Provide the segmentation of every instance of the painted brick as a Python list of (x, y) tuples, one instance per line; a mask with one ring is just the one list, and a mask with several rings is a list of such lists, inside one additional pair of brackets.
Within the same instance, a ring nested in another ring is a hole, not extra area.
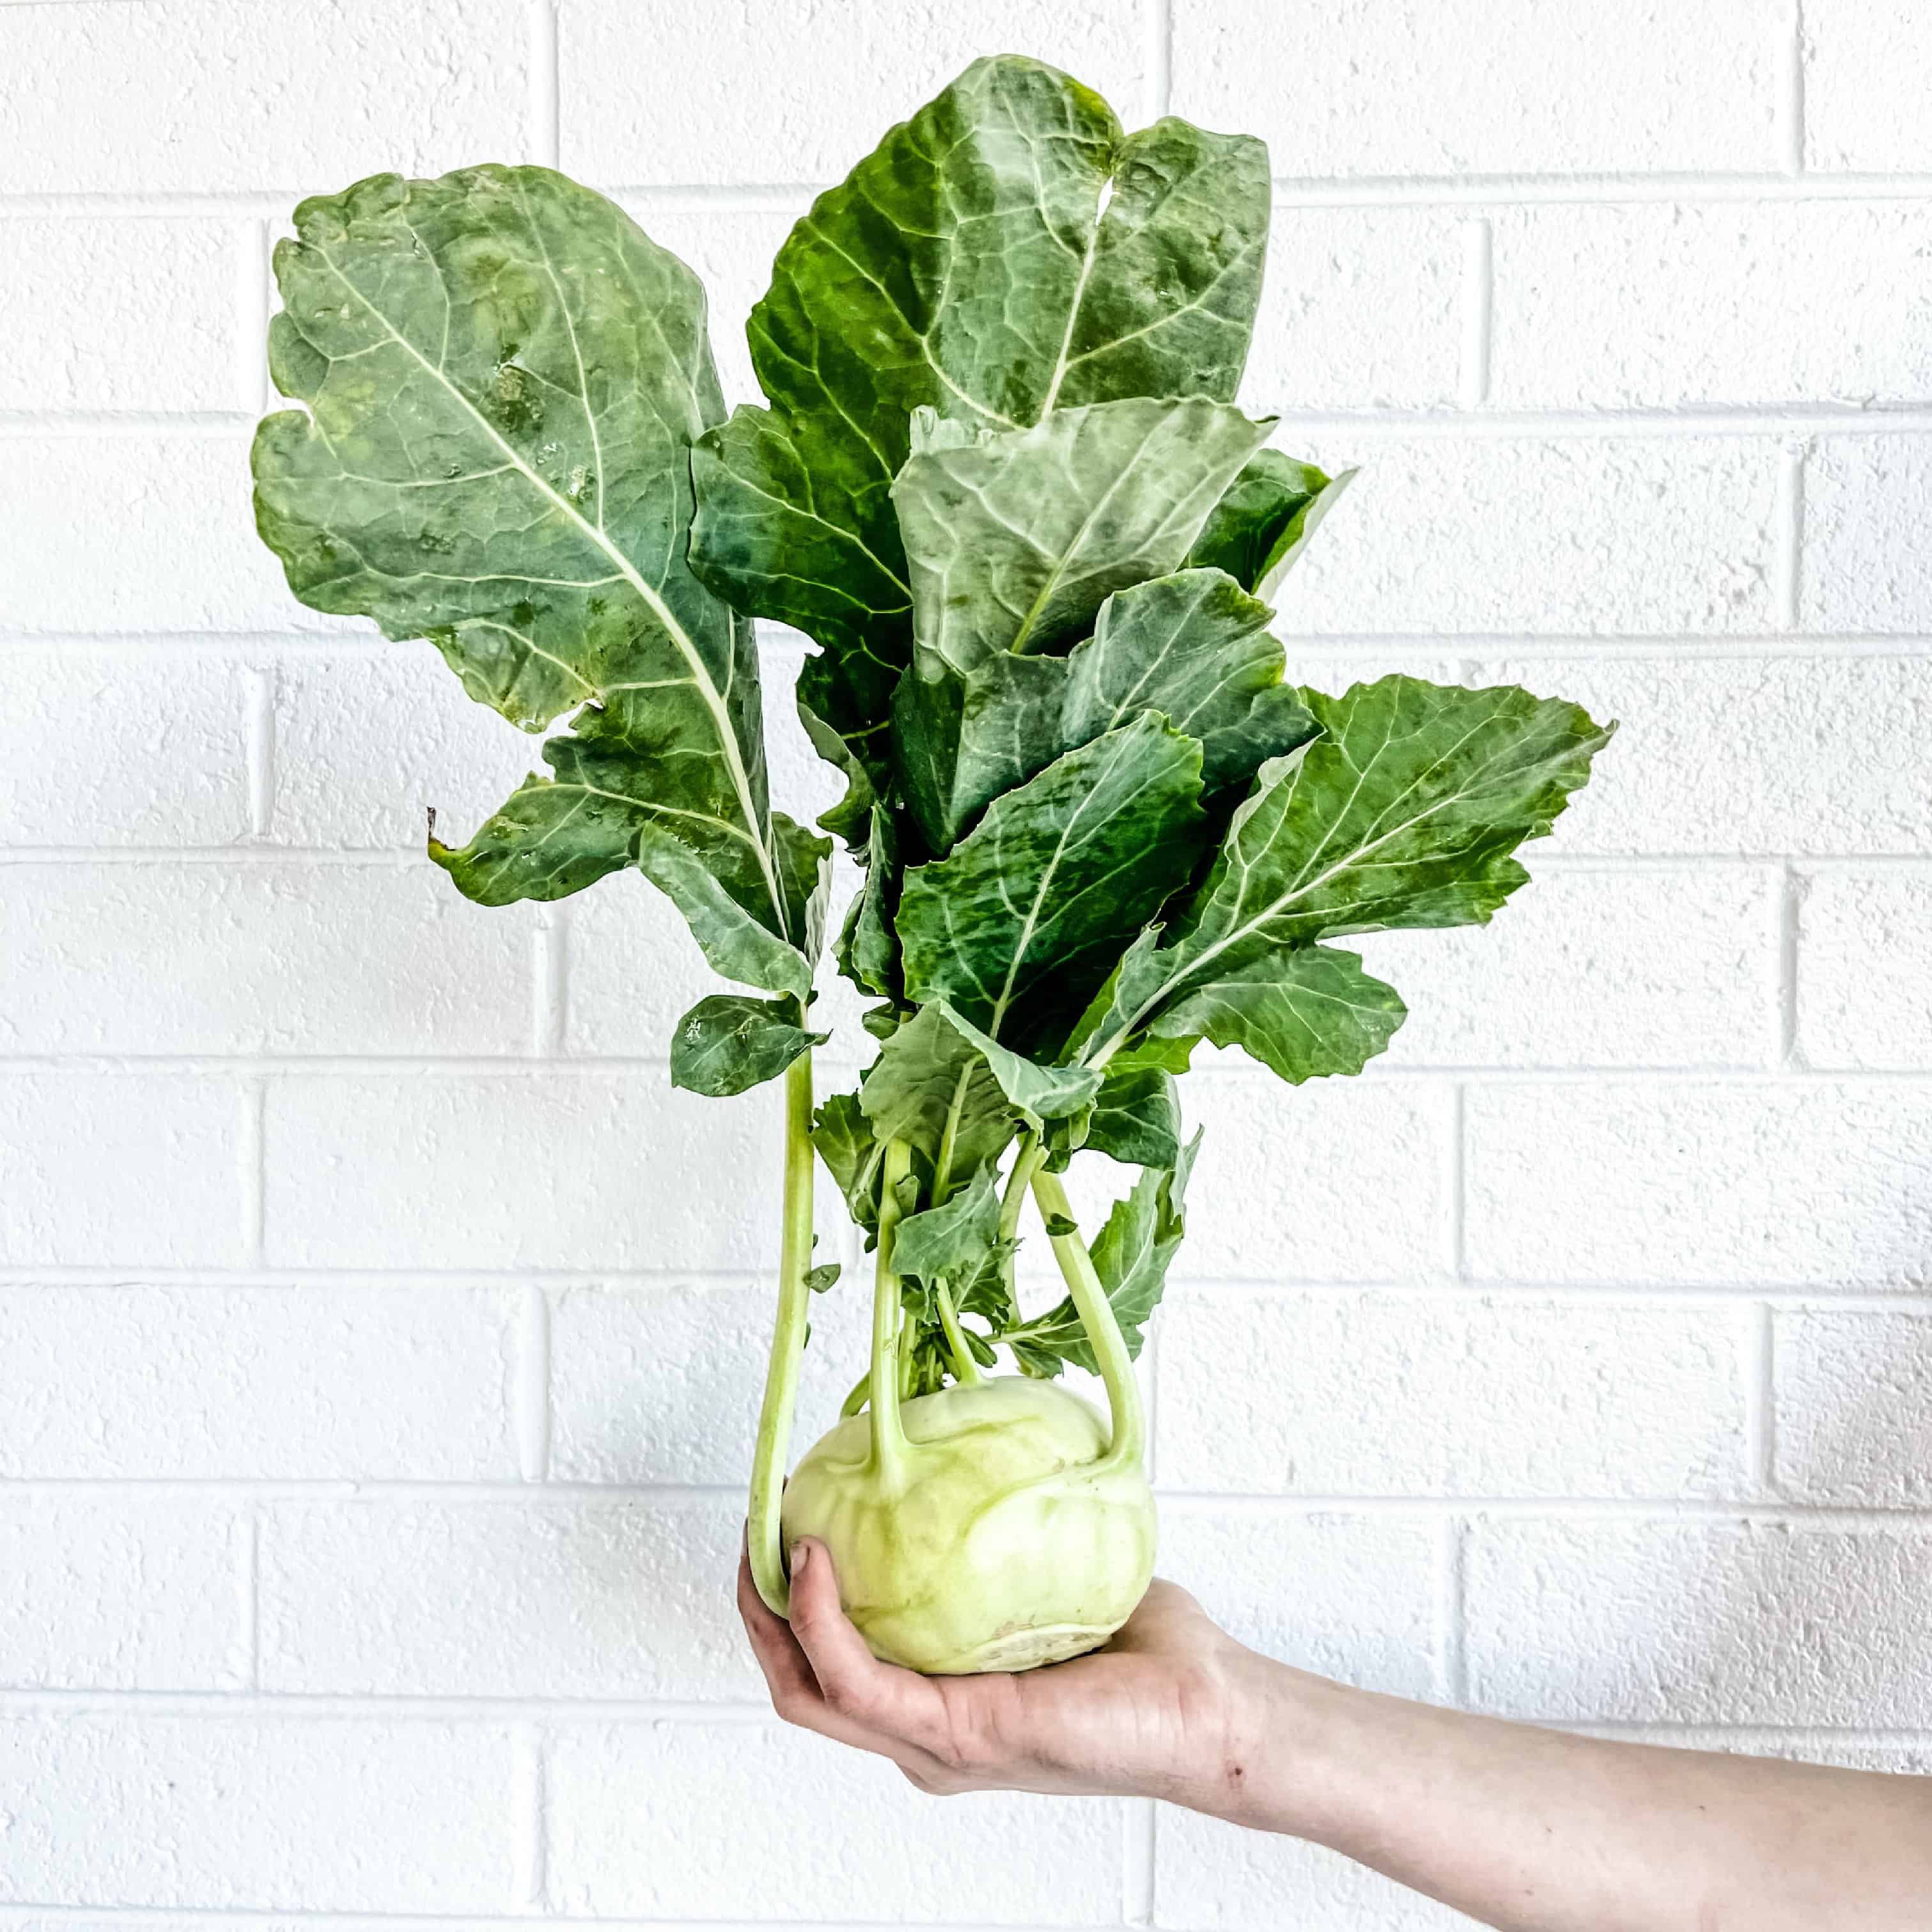
[[(1598, 764), (1594, 779), (1558, 823), (1556, 847), (1565, 853), (1910, 854), (1932, 846), (1932, 790), (1924, 783), (1924, 746), (1932, 730), (1932, 659), (1911, 657), (1680, 656), (1578, 655), (1484, 659), (1472, 668), (1473, 682), (1516, 683), (1582, 704), (1597, 718), (1619, 718), (1623, 728)], [(1533, 871), (1537, 848), (1525, 855)]]
[[(1143, 42), (1138, 8), (1128, 0), (1081, 0), (1054, 6), (1041, 0), (884, 0), (863, 11), (734, 10), (680, 0), (653, 14), (647, 57), (640, 50), (634, 14), (622, 0), (562, 0), (560, 79), (564, 100), (562, 164), (566, 170), (617, 186), (828, 183), (841, 178), (878, 143), (886, 126), (907, 118), (976, 58), (992, 51), (1019, 50), (1067, 68), (1108, 99), (1129, 126), (1144, 120)], [(692, 85), (699, 76), (730, 75), (728, 88)]]
[(428, 808), (437, 808), (439, 833), (453, 844), (466, 840), (532, 770), (542, 770), (538, 740), (470, 698), (431, 646), (411, 642), (286, 656), (274, 664), (276, 784), (270, 833), (277, 842), (295, 845), (422, 850)]
[[(1419, 1520), (1332, 1514), (1263, 1518), (1168, 1504), (1162, 1508), (1159, 1570), (1196, 1594), (1211, 1615), (1240, 1641), (1306, 1670), (1397, 1695), (1430, 1698), (1439, 1692), (1436, 1669), (1441, 1536), (1435, 1523)], [(1282, 1588), (1284, 1577), (1294, 1579), (1292, 1594)]]
[[(194, 436), (27, 436), (8, 441), (0, 472), (0, 523), (10, 533), (0, 557), (0, 610), (15, 632), (220, 631), (319, 627), (338, 622), (305, 613), (290, 594), (280, 566), (255, 536), (250, 514), (247, 437), (227, 435)], [(40, 16), (43, 9), (9, 8), (0, 13), (0, 37), (11, 19)]]
[(1454, 403), (1460, 382), (1462, 241), (1460, 220), (1442, 211), (1383, 208), (1301, 208), (1276, 206), (1270, 238), (1267, 278), (1242, 391), (1244, 404), (1257, 415), (1272, 410), (1381, 406), (1421, 409)]
[(1620, 12), (1541, 7), (1534, 0), (1454, 0), (1423, 9), (1395, 0), (1344, 0), (1285, 32), (1268, 0), (1176, 0), (1172, 38), (1174, 111), (1210, 126), (1245, 128), (1267, 138), (1277, 175), (1315, 177), (1756, 169), (1778, 164), (1772, 113), (1777, 0), (1716, 0), (1692, 14), (1657, 0)]
[(437, 1724), (77, 1714), (56, 1719), (16, 1716), (0, 1730), (0, 1807), (8, 1815), (8, 1858), (0, 1863), (0, 1900), (52, 1905), (432, 1912), (499, 1912), (512, 1904), (512, 1808), (515, 1741), (502, 1727)]
[[(730, 1101), (704, 1099), (671, 1088), (664, 1071), (646, 1068), (633, 1074), (288, 1077), (271, 1083), (266, 1118), (268, 1253), (275, 1265), (382, 1268), (741, 1269), (774, 1263), (778, 1238), (781, 1118), (778, 1090), (767, 1086)], [(721, 1196), (719, 1176), (734, 1178)]]
[(0, 70), (18, 76), (1, 118), (14, 193), (184, 193), (255, 190), (332, 191), (382, 169), (424, 175), (488, 159), (520, 160), (526, 134), (525, 24), (519, 0), (428, 0), (401, 11), (375, 0), (338, 0), (326, 8), (259, 7), (242, 0), (168, 0), (151, 8), (100, 4), (9, 8), (0, 13)]
[(530, 1036), (530, 909), (482, 909), (464, 901), (426, 860), (412, 866), (90, 864), (64, 862), (13, 868), (0, 908), (0, 946), (10, 968), (0, 995), (0, 1050), (34, 1053), (490, 1054), (524, 1052)]
[(1509, 408), (1712, 406), (1769, 403), (1912, 402), (1932, 394), (1932, 323), (1924, 314), (1924, 208), (1912, 202), (1823, 202), (1708, 205), (1532, 206), (1502, 211), (1495, 217), (1491, 403)]
[(1408, 1295), (1181, 1292), (1163, 1308), (1158, 1412), (1161, 1481), (1180, 1489), (1282, 1493), (1505, 1496), (1738, 1496), (1747, 1485), (1741, 1314), (1658, 1306), (1613, 1306)]
[(258, 399), (254, 387), (243, 393), (237, 289), (249, 264), (259, 280), (262, 252), (256, 224), (206, 219), (74, 218), (10, 223), (4, 232), (5, 247), (14, 264), (32, 263), (32, 272), (9, 283), (13, 329), (9, 354), (0, 370), (0, 409), (157, 411), (252, 408)]
[(240, 1153), (243, 1097), (234, 1084), (208, 1078), (68, 1072), (0, 1074), (0, 1265), (120, 1265), (178, 1267), (236, 1265), (244, 1258)]
[(1467, 1095), (1468, 1242), (1471, 1267), (1479, 1277), (1550, 1281), (1633, 1279), (1707, 1283), (1747, 1281), (1882, 1287), (1916, 1286), (1925, 1280), (1932, 1170), (1932, 1093), (1894, 1086), (1606, 1082), (1472, 1087)]
[(1808, 1064), (1821, 1067), (1932, 1067), (1932, 874), (1885, 870), (1816, 872), (1805, 878), (1802, 886), (1798, 990), (1798, 1044)]
[(389, 1695), (753, 1698), (764, 1690), (732, 1602), (745, 1509), (736, 1496), (698, 1503), (280, 1503), (264, 1510), (261, 1544), (261, 1681), (271, 1690)]
[(1918, 1313), (1819, 1310), (1780, 1311), (1774, 1318), (1774, 1471), (1779, 1493), (1802, 1501), (1857, 1506), (1924, 1508), (1932, 1505), (1932, 1316)]
[(1820, 440), (1810, 454), (1804, 472), (1804, 536), (1799, 615), (1805, 628), (1815, 631), (1922, 634), (1932, 630), (1932, 567), (1918, 538), (1932, 512), (1932, 437), (1874, 436)]
[(1924, 1670), (1926, 1579), (1932, 1548), (1922, 1528), (1856, 1533), (1804, 1526), (1518, 1521), (1476, 1525), (1466, 1550), (1468, 1665), (1473, 1701), (1504, 1714), (1564, 1720), (1818, 1724), (1906, 1729), (1932, 1722), (1932, 1683)]
[[(623, 1289), (600, 1287), (557, 1290), (552, 1297), (550, 1352), (552, 1399), (551, 1474), (560, 1480), (616, 1484), (742, 1482), (747, 1480), (774, 1315), (772, 1289), (764, 1280), (740, 1283), (687, 1282)], [(865, 1369), (869, 1334), (870, 1264), (854, 1266), (842, 1210), (820, 1217), (820, 1258), (844, 1256), (844, 1276), (812, 1306), (812, 1338), (804, 1357), (794, 1429), (794, 1456), (833, 1425), (845, 1395)]]
[(346, 1286), (281, 1288), (36, 1286), (0, 1290), (0, 1475), (41, 1478), (514, 1479), (519, 1469), (510, 1392), (519, 1310), (514, 1293), (418, 1283), (404, 1288)]
[(0, 1688), (206, 1691), (234, 1688), (248, 1661), (238, 1648), (241, 1633), (237, 1523), (231, 1511), (200, 1505), (103, 1501), (77, 1492), (0, 1498), (0, 1573), (9, 1582), (0, 1595)]
[(1162, 1806), (1156, 1815), (1156, 1872), (1154, 1924), (1167, 1932), (1276, 1932), (1286, 1924), (1302, 1932), (1468, 1932), (1477, 1923), (1318, 1844), (1249, 1830), (1178, 1808)]
[(1407, 442), (1377, 435), (1311, 452), (1329, 470), (1359, 464), (1362, 475), (1277, 596), (1281, 633), (1734, 633), (1773, 628), (1778, 448), (1755, 437), (1420, 439)]
[(1804, 9), (1804, 117), (1807, 166), (1826, 170), (1922, 172), (1932, 168), (1932, 143), (1922, 110), (1928, 86), (1932, 86), (1932, 22), (1914, 0), (1807, 0)]
[[(1118, 1912), (1121, 1814), (1112, 1801), (982, 1793), (938, 1808), (886, 1762), (786, 1726), (740, 1723), (723, 1726), (681, 1724), (560, 1732), (552, 1752), (549, 1780), (552, 1906), (570, 1916), (736, 1918), (764, 1923), (825, 1920), (1086, 1925), (1110, 1920)], [(676, 1858), (640, 1857), (640, 1844), (676, 1845)]]
[[(66, 645), (8, 650), (0, 660), (8, 701), (0, 707), (0, 844), (92, 847), (221, 844), (244, 837), (249, 826), (244, 717), (248, 695), (246, 668), (232, 660), (182, 649), (110, 650)], [(88, 747), (87, 756), (75, 757), (76, 744)]]
[[(1418, 1082), (1321, 1082), (1291, 1089), (1235, 1055), (1200, 1050), (1183, 1100), (1189, 1121), (1206, 1132), (1188, 1195), (1188, 1242), (1175, 1266), (1176, 1280), (1392, 1280), (1430, 1275), (1441, 1266), (1442, 1197), (1439, 1178), (1448, 1131), (1447, 1096)], [(1076, 1160), (1069, 1184), (1079, 1215), (1096, 1227), (1111, 1202), (1131, 1184), (1131, 1173), (1096, 1154)]]
[[(1484, 928), (1356, 936), (1342, 941), (1402, 994), (1410, 1014), (1390, 1047), (1390, 1065), (1599, 1066), (1762, 1065), (1777, 1052), (1777, 911), (1782, 886), (1772, 870), (1651, 868), (1620, 872), (1544, 872), (1538, 862), (1546, 847), (1531, 846), (1522, 855), (1538, 877)], [(1620, 740), (1605, 754), (1597, 785), (1607, 791), (1616, 785)], [(1560, 820), (1553, 843), (1562, 850), (1570, 822)]]

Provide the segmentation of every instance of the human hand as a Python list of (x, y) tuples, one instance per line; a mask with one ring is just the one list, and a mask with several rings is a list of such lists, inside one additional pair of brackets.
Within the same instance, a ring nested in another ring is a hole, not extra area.
[(937, 1796), (1000, 1788), (1049, 1793), (1156, 1796), (1207, 1810), (1241, 1778), (1240, 1754), (1234, 1742), (1244, 1667), (1261, 1661), (1220, 1630), (1184, 1589), (1157, 1579), (1128, 1623), (1100, 1651), (1027, 1673), (929, 1678), (877, 1660), (842, 1610), (830, 1552), (808, 1538), (793, 1551), (790, 1623), (767, 1610), (742, 1562), (736, 1593), (741, 1614), (780, 1717), (812, 1731), (891, 1759), (918, 1788)]

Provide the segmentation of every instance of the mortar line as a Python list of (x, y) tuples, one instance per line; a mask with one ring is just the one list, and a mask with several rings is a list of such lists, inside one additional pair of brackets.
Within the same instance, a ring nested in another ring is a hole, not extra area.
[(266, 1078), (257, 1078), (244, 1082), (238, 1095), (238, 1116), (236, 1153), (242, 1248), (249, 1268), (257, 1270), (266, 1266)]
[(242, 1513), (235, 1525), (236, 1584), (237, 1624), (234, 1672), (238, 1691), (253, 1694), (260, 1692), (260, 1508), (255, 1504)]
[(273, 388), (268, 380), (264, 347), (270, 310), (268, 273), (269, 223), (258, 217), (247, 217), (237, 223), (234, 237), (237, 334), (235, 346), (235, 392), (238, 408), (267, 410)]
[(1778, 88), (1777, 110), (1785, 173), (1793, 178), (1805, 174), (1806, 67), (1803, 0), (1792, 0), (1789, 16), (1777, 31), (1775, 48)]
[(1775, 1340), (1774, 1313), (1769, 1304), (1760, 1304), (1752, 1311), (1747, 1341), (1746, 1424), (1750, 1478), (1758, 1494), (1768, 1504), (1780, 1502), (1776, 1473)]
[(1157, 120), (1170, 113), (1172, 98), (1173, 32), (1172, 0), (1144, 0), (1143, 18), (1144, 53), (1147, 67), (1149, 120)]
[(526, 36), (530, 71), (530, 148), (534, 158), (553, 169), (560, 167), (560, 27), (555, 0), (527, 0)]
[(1806, 888), (1805, 878), (1789, 860), (1784, 866), (1775, 903), (1777, 922), (1778, 1063), (1782, 1070), (1793, 1075), (1808, 1075), (1812, 1071), (1806, 1064), (1801, 1045), (1799, 1028), (1802, 903)]
[(526, 1722), (518, 1727), (512, 1774), (512, 1903), (541, 1914), (548, 1907), (548, 1739), (542, 1726)]
[(249, 834), (253, 839), (266, 842), (272, 834), (277, 793), (276, 715), (278, 676), (274, 668), (252, 668), (245, 674), (244, 730)]
[(1494, 294), (1492, 223), (1487, 217), (1475, 217), (1462, 220), (1462, 326), (1459, 395), (1462, 409), (1473, 411), (1486, 406), (1491, 392)]
[(1460, 1282), (1468, 1280), (1466, 1250), (1466, 1096), (1465, 1087), (1458, 1081), (1450, 1087), (1443, 1161), (1444, 1267), (1450, 1278)]
[(1124, 1801), (1122, 1922), (1127, 1927), (1150, 1927), (1155, 1923), (1156, 1877), (1156, 1836), (1158, 1828), (1156, 1802), (1150, 1798), (1130, 1798)]
[(514, 1412), (520, 1470), (525, 1483), (544, 1485), (549, 1480), (552, 1436), (550, 1310), (548, 1293), (534, 1283), (524, 1288), (520, 1314), (516, 1352), (517, 1375)]
[(1802, 444), (1787, 444), (1780, 454), (1774, 513), (1773, 594), (1775, 598), (1778, 627), (1785, 633), (1797, 633), (1801, 628), (1806, 450)]
[(1441, 1526), (1438, 1558), (1439, 1676), (1442, 1693), (1452, 1708), (1468, 1707), (1468, 1676), (1466, 1654), (1466, 1570), (1467, 1519), (1458, 1513), (1445, 1516)]
[(562, 1058), (566, 1051), (569, 949), (569, 911), (564, 904), (552, 903), (540, 905), (531, 936), (531, 1057), (541, 1060)]

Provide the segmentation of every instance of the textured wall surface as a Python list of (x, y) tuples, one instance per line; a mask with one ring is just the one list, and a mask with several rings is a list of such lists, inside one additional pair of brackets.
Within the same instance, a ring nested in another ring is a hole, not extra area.
[[(776, 1242), (776, 1092), (718, 1103), (672, 1093), (663, 1063), (670, 1020), (705, 982), (682, 928), (634, 878), (549, 910), (469, 907), (420, 854), (424, 806), (466, 826), (528, 767), (530, 742), (464, 698), (430, 650), (303, 612), (250, 530), (244, 452), (264, 392), (268, 247), (295, 197), (376, 170), (535, 158), (610, 190), (708, 280), (728, 388), (749, 392), (740, 325), (780, 236), (812, 195), (975, 53), (1010, 47), (1069, 65), (1138, 122), (1168, 109), (1268, 136), (1280, 185), (1269, 287), (1245, 400), (1284, 412), (1281, 443), (1366, 472), (1282, 598), (1292, 670), (1331, 686), (1394, 667), (1573, 697), (1624, 728), (1492, 928), (1366, 941), (1414, 1018), (1367, 1077), (1294, 1092), (1231, 1060), (1190, 1083), (1208, 1138), (1186, 1255), (1150, 1354), (1168, 1569), (1250, 1640), (1388, 1690), (1624, 1733), (1924, 1769), (1932, 1738), (1932, 13), (1918, 0), (1342, 0), (1316, 10), (1241, 0), (0, 0), (0, 1929), (506, 1919), (1413, 1932), (1465, 1923), (1325, 1854), (1135, 1803), (922, 1799), (886, 1768), (772, 1724), (728, 1603)], [(854, 1306), (824, 1314), (801, 1426), (828, 1420), (861, 1322)], [(825, 796), (796, 742), (779, 771), (795, 808)], [(782, 683), (799, 641), (766, 638)]]

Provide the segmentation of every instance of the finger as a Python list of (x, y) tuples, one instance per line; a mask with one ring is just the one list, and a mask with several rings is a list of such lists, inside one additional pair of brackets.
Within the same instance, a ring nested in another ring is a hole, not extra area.
[(758, 1592), (746, 1559), (741, 1561), (738, 1586), (738, 1605), (777, 1714), (785, 1721), (848, 1745), (893, 1760), (910, 1778), (939, 1780), (945, 1774), (937, 1760), (906, 1740), (892, 1738), (833, 1708), (824, 1698), (812, 1666), (788, 1622), (771, 1613)]
[(791, 1630), (806, 1658), (826, 1704), (835, 1712), (886, 1736), (932, 1754), (947, 1735), (942, 1700), (937, 1686), (916, 1672), (877, 1660), (842, 1610), (830, 1555), (816, 1540), (804, 1539), (794, 1551), (791, 1605)]

